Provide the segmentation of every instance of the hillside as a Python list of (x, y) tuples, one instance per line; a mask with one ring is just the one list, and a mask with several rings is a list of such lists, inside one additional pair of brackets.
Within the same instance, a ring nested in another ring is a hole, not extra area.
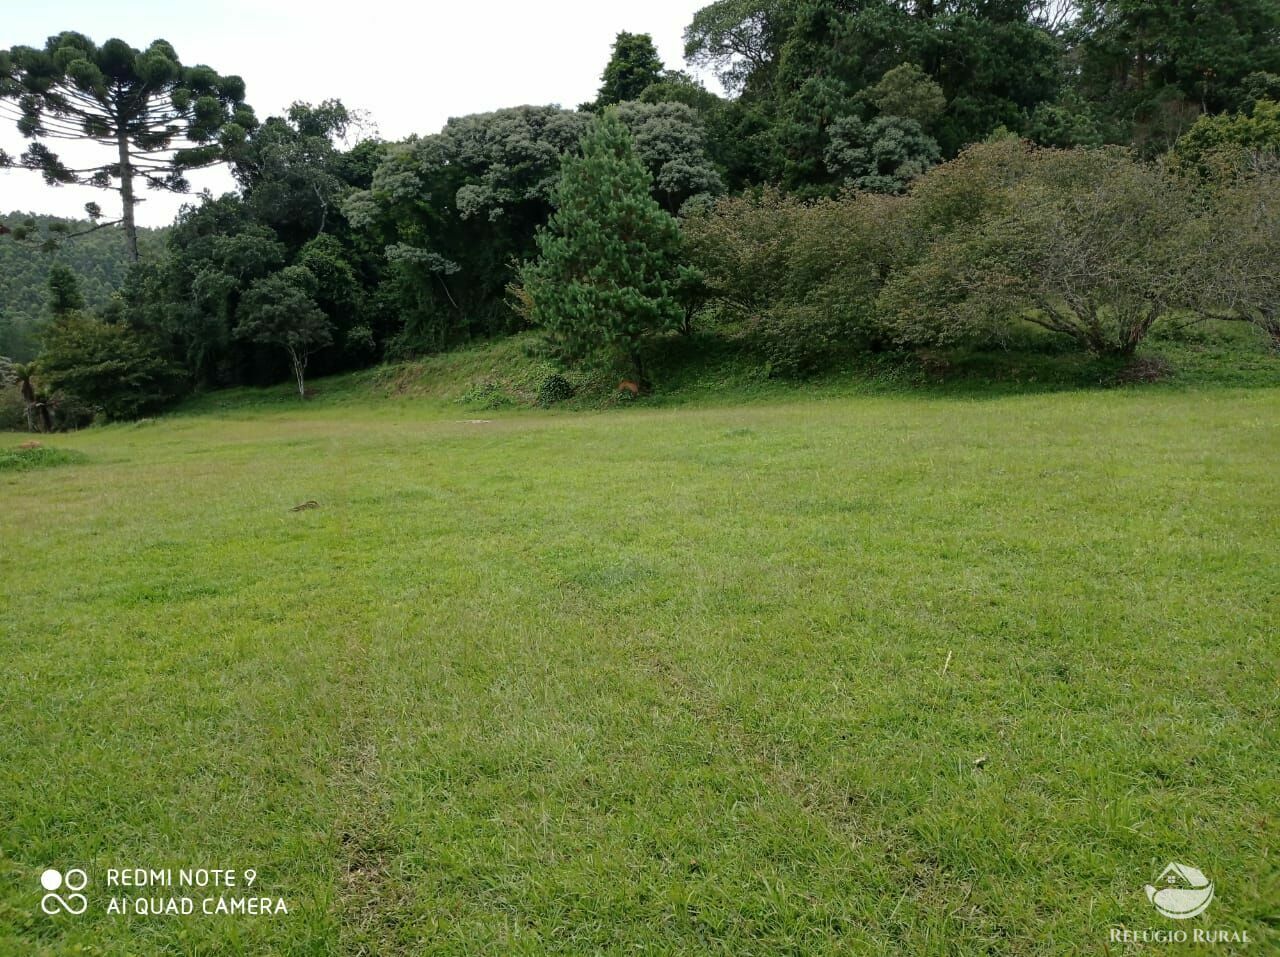
[[(90, 308), (103, 307), (123, 279), (128, 263), (123, 237), (118, 227), (107, 227), (65, 242), (56, 253), (45, 252), (35, 245), (16, 242), (7, 237), (0, 238), (0, 354), (21, 360), (31, 358), (35, 351), (33, 334), (44, 313), (46, 300), (46, 281), (50, 265), (56, 259), (60, 259), (73, 269), (79, 278), (82, 292)], [(15, 224), (33, 218), (43, 234), (54, 223), (66, 223), (72, 232), (89, 228), (92, 223), (17, 211), (0, 214), (0, 222)], [(139, 229), (144, 256), (157, 251), (167, 230), (161, 229)]]
[[(769, 377), (745, 345), (713, 329), (690, 338), (675, 336), (664, 342), (653, 365), (655, 392), (637, 400), (616, 392), (617, 376), (579, 371), (566, 372), (539, 354), (538, 336), (532, 332), (479, 343), (436, 355), (309, 381), (309, 407), (365, 405), (422, 406), (479, 413), (538, 408), (540, 387), (551, 375), (564, 374), (576, 391), (555, 408), (587, 412), (627, 404), (642, 406), (728, 405), (861, 395), (949, 395), (982, 398), (997, 395), (1092, 390), (1134, 383), (1135, 388), (1160, 389), (1280, 386), (1280, 357), (1255, 327), (1240, 322), (1211, 322), (1172, 333), (1162, 331), (1148, 340), (1136, 369), (1157, 368), (1159, 382), (1135, 382), (1133, 371), (1116, 362), (1086, 356), (1063, 357), (1044, 336), (1033, 335), (1018, 348), (911, 354), (893, 353), (837, 363), (804, 380)], [(267, 388), (235, 388), (205, 392), (178, 405), (177, 415), (219, 413), (243, 414), (295, 408), (299, 402), (291, 382)]]

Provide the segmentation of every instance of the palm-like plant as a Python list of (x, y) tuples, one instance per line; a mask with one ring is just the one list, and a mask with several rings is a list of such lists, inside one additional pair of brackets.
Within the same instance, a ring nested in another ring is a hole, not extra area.
[(37, 394), (35, 377), (37, 373), (35, 362), (17, 363), (12, 366), (12, 375), (19, 387), (24, 404), (28, 427), (32, 431), (52, 432), (52, 422), (47, 404)]

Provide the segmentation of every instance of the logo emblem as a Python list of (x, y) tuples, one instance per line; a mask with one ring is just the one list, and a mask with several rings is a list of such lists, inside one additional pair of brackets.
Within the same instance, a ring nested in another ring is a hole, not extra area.
[[(49, 868), (42, 873), (40, 880), (42, 886), (47, 892), (41, 900), (41, 909), (46, 914), (51, 915), (64, 911), (73, 915), (79, 915), (85, 911), (88, 903), (86, 896), (78, 892), (87, 887), (88, 877), (84, 870), (77, 868), (69, 869), (65, 876), (54, 868)], [(57, 892), (64, 887), (70, 892), (65, 897)]]
[(1174, 862), (1169, 864), (1156, 880), (1156, 885), (1146, 885), (1144, 889), (1148, 898), (1160, 914), (1168, 918), (1178, 920), (1193, 918), (1203, 913), (1214, 898), (1214, 886), (1204, 873), (1194, 867)]

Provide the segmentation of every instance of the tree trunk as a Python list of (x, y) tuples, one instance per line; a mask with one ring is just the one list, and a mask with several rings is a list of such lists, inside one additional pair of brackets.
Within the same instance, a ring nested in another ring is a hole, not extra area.
[(133, 176), (128, 137), (123, 125), (117, 134), (119, 159), (120, 189), (122, 205), (122, 218), (130, 261), (139, 262), (137, 230), (135, 222), (135, 209), (136, 201), (133, 189)]
[(298, 390), (301, 399), (305, 400), (306, 396), (305, 389), (304, 376), (306, 364), (306, 358), (305, 354), (300, 354), (291, 349), (290, 354)]
[(634, 349), (629, 351), (629, 357), (634, 368), (635, 380), (640, 388), (647, 391), (649, 384), (646, 374), (641, 355), (638, 349)]
[(29, 377), (19, 378), (21, 396), (24, 403), (24, 410), (29, 431), (34, 432), (42, 431), (38, 428), (36, 415), (37, 407), (37, 402), (35, 390)]

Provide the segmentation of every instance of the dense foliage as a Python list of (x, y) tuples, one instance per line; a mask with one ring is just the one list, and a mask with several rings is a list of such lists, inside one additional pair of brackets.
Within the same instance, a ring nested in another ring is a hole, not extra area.
[(850, 349), (878, 348), (884, 339), (876, 327), (875, 300), (889, 269), (898, 257), (896, 221), (901, 205), (888, 197), (855, 192), (807, 203), (776, 190), (765, 190), (761, 195), (726, 198), (713, 209), (691, 218), (685, 226), (687, 252), (703, 273), (709, 307), (704, 318), (728, 329), (739, 329), (759, 352), (767, 370), (774, 374), (799, 375)]
[(142, 334), (123, 324), (107, 322), (77, 311), (57, 317), (46, 332), (39, 370), (40, 382), (52, 395), (57, 405), (65, 405), (68, 398), (87, 406), (90, 413), (101, 414), (106, 420), (131, 418), (164, 404), (173, 394), (178, 371), (163, 359)]
[(570, 154), (564, 158), (559, 184), (552, 198), (555, 212), (537, 237), (538, 259), (521, 270), (521, 295), (528, 303), (527, 316), (534, 325), (544, 330), (557, 353), (570, 362), (596, 358), (628, 365), (640, 384), (645, 384), (644, 348), (653, 335), (676, 328), (681, 314), (673, 293), (678, 274), (679, 229), (676, 221), (650, 196), (651, 176), (633, 148), (631, 136), (615, 109), (610, 109), (594, 122), (583, 139), (581, 155)]
[[(88, 308), (103, 309), (124, 280), (129, 261), (122, 231), (117, 227), (103, 228), (57, 244), (56, 255), (51, 255), (41, 248), (42, 238), (81, 232), (94, 226), (89, 222), (14, 212), (0, 215), (0, 222), (19, 224), (28, 223), (32, 241), (16, 242), (6, 238), (0, 241), (0, 354), (24, 361), (33, 358), (38, 350), (38, 331), (48, 315), (47, 277), (55, 262), (64, 262), (76, 275), (80, 289)], [(154, 257), (163, 243), (164, 231), (141, 228), (139, 236), (143, 259)]]
[(1280, 288), (1274, 263), (1280, 252), (1280, 166), (1264, 161), (1246, 163), (1207, 183), (1164, 164), (1148, 163), (1121, 149), (1049, 150), (1006, 136), (975, 146), (924, 176), (909, 196), (879, 197), (860, 191), (810, 203), (776, 192), (726, 200), (685, 224), (689, 252), (703, 272), (720, 320), (740, 328), (761, 345), (772, 370), (794, 372), (849, 349), (1003, 344), (1028, 327), (1038, 327), (1095, 355), (1131, 356), (1156, 323), (1183, 324), (1211, 315), (1253, 321), (1275, 336)]
[[(393, 144), (360, 137), (363, 122), (338, 100), (300, 104), (258, 123), (238, 78), (183, 65), (163, 40), (143, 50), (64, 32), (43, 48), (0, 52), (0, 101), (32, 144), (17, 162), (58, 182), (77, 178), (43, 143), (58, 136), (115, 142), (121, 156), (85, 173), (93, 184), (124, 191), (133, 177), (181, 190), (184, 169), (210, 162), (230, 163), (238, 191), (189, 204), (163, 236), (141, 235), (141, 260), (127, 270), (129, 229), (105, 225), (95, 206), (85, 224), (0, 220), (0, 313), (0, 352), (24, 363), (23, 416), (37, 425), (135, 413), (191, 390), (292, 379), (305, 397), (305, 378), (539, 326), (560, 359), (613, 362), (643, 381), (646, 352), (665, 334), (705, 333), (747, 343), (771, 375), (800, 375), (849, 352), (1004, 345), (1032, 331), (1061, 348), (1128, 359), (1151, 330), (1213, 316), (1253, 321), (1280, 342), (1276, 276), (1276, 155), (1280, 148), (1280, 3), (1268, 0), (1231, 4), (1152, 0), (716, 0), (696, 13), (686, 32), (687, 61), (716, 72), (731, 95), (723, 98), (661, 60), (648, 34), (619, 33), (604, 65), (597, 98), (576, 110), (530, 104), (450, 119), (443, 129)], [(110, 350), (123, 362), (111, 393)], [(57, 260), (77, 274), (72, 289)]]

